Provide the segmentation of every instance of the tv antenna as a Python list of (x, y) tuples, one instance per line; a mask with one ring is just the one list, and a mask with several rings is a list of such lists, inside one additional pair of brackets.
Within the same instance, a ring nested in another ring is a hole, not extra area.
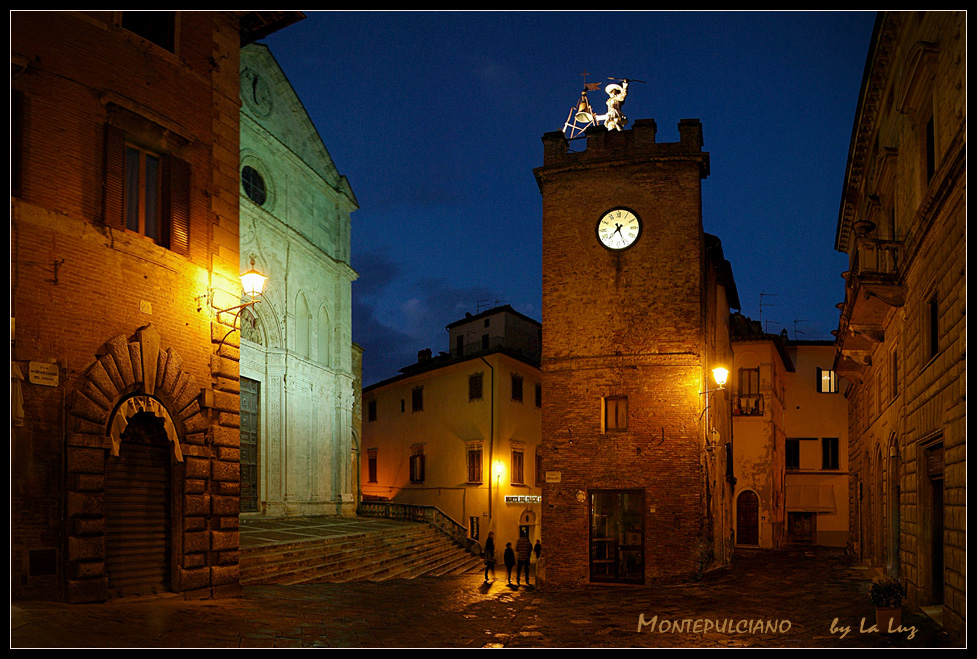
[(777, 294), (772, 294), (760, 291), (762, 292), (759, 295), (760, 299), (759, 306), (759, 315), (758, 320), (762, 321), (764, 307), (771, 307), (775, 305), (769, 303), (765, 303), (765, 297), (773, 296), (777, 296)]

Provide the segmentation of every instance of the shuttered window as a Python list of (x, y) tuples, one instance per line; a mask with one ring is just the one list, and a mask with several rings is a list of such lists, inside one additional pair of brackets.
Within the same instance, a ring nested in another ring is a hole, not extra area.
[(148, 237), (158, 244), (182, 255), (188, 255), (189, 249), (190, 168), (188, 163), (170, 154), (158, 153), (128, 141), (125, 132), (115, 126), (106, 125), (105, 146), (104, 223), (110, 227), (135, 232)]

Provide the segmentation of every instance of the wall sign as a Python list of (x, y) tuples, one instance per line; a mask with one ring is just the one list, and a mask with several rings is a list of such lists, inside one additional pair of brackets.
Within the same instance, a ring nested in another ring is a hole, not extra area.
[(541, 496), (535, 495), (509, 495), (505, 496), (505, 503), (541, 503)]
[(28, 378), (30, 383), (45, 386), (57, 387), (59, 383), (59, 368), (57, 364), (30, 361), (29, 364), (29, 371)]

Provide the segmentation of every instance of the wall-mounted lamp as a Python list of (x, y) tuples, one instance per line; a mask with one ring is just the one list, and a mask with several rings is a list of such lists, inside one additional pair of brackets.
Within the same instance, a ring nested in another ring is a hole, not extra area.
[(717, 367), (712, 370), (712, 372), (715, 382), (718, 388), (711, 390), (707, 389), (706, 391), (700, 393), (700, 395), (706, 395), (706, 406), (700, 414), (700, 420), (709, 408), (708, 394), (724, 390), (728, 377), (729, 373), (728, 369), (721, 367)]
[(713, 375), (716, 383), (720, 389), (724, 389), (729, 374), (728, 370), (722, 367), (718, 367), (713, 369)]
[(254, 305), (260, 301), (264, 285), (268, 278), (255, 269), (255, 259), (253, 255), (251, 258), (251, 269), (240, 275), (243, 291), (251, 300), (247, 302), (224, 309), (220, 309), (215, 313), (219, 316), (222, 313), (226, 313), (231, 311), (235, 311), (235, 315), (234, 319), (231, 323), (232, 327), (222, 339), (217, 350), (218, 355), (222, 347), (227, 338), (235, 331), (239, 329), (238, 319), (243, 310)]

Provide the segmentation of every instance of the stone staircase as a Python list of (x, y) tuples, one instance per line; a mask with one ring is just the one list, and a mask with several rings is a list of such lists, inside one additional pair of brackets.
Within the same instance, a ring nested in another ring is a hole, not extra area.
[(443, 534), (424, 523), (408, 523), (395, 528), (323, 538), (241, 549), (239, 560), (241, 585), (270, 584), (294, 585), (298, 584), (361, 581), (375, 581), (458, 574), (482, 569), (482, 560), (454, 544)]

